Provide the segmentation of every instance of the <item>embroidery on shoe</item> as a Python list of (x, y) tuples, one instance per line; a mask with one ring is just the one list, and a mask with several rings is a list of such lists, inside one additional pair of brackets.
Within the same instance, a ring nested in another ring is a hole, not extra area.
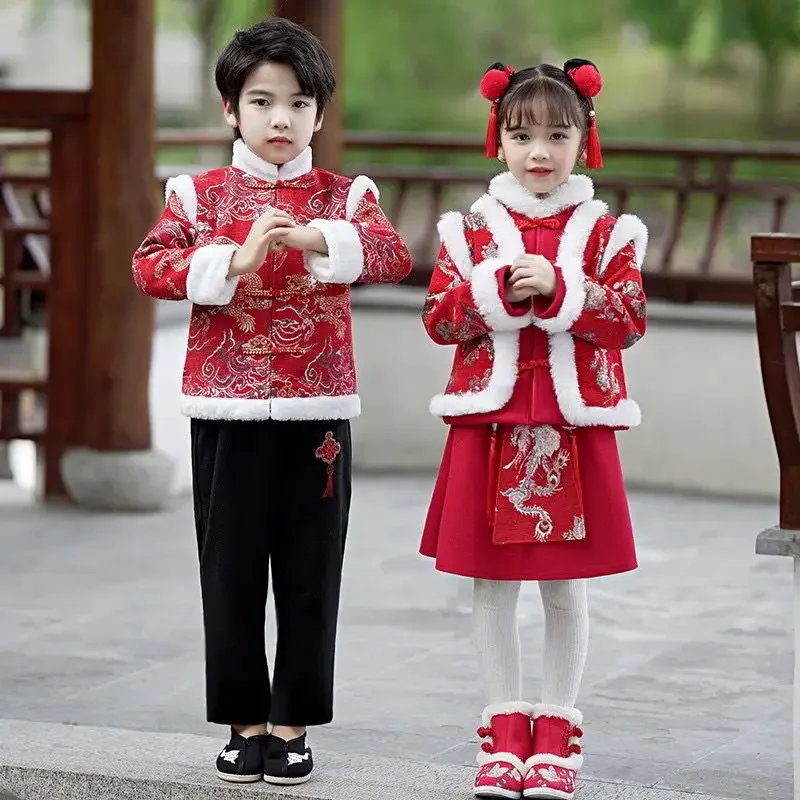
[(341, 445), (334, 437), (333, 432), (327, 431), (323, 443), (316, 449), (315, 454), (317, 458), (325, 462), (327, 473), (327, 482), (322, 497), (329, 498), (333, 496), (333, 485), (334, 463), (342, 449)]
[(223, 750), (220, 755), (221, 758), (228, 763), (235, 764), (240, 754), (240, 750)]
[(551, 782), (555, 782), (560, 780), (560, 776), (556, 770), (551, 766), (546, 767), (548, 768), (540, 768), (538, 771), (539, 775), (547, 781)]
[(309, 753), (307, 752), (302, 755), (293, 752), (289, 752), (287, 758), (288, 764), (293, 765), (301, 763), (309, 759)]

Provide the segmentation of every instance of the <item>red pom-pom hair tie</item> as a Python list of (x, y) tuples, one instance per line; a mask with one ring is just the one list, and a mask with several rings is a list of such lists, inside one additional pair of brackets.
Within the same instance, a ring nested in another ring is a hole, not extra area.
[(494, 158), (498, 156), (497, 139), (497, 117), (499, 102), (509, 87), (511, 78), (515, 70), (511, 66), (502, 68), (498, 66), (490, 69), (484, 74), (480, 84), (480, 91), (483, 97), (492, 102), (487, 129), (485, 147), (486, 158)]
[(586, 147), (586, 167), (592, 169), (598, 169), (603, 167), (602, 153), (596, 123), (596, 116), (591, 99), (599, 94), (602, 88), (602, 79), (598, 70), (592, 65), (586, 64), (568, 71), (569, 75), (583, 96), (589, 100), (590, 110), (589, 128)]
[(568, 73), (576, 85), (583, 96), (590, 99), (598, 95), (602, 88), (602, 79), (598, 70), (592, 65), (587, 64), (576, 68), (570, 69)]

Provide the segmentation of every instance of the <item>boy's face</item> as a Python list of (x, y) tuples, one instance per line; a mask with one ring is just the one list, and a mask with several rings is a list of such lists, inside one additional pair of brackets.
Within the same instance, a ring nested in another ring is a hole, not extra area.
[(272, 62), (264, 62), (250, 73), (244, 84), (239, 101), (238, 120), (229, 101), (225, 100), (224, 107), (226, 122), (233, 128), (238, 128), (245, 143), (254, 153), (266, 161), (278, 165), (287, 163), (301, 153), (309, 144), (313, 135), (321, 126), (322, 120), (317, 121), (317, 104), (315, 99), (302, 94), (295, 72), (290, 66)]

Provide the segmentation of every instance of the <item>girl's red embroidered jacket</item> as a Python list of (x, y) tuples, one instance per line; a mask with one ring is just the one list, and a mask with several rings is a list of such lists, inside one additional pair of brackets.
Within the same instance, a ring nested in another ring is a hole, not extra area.
[[(450, 380), (444, 392), (431, 400), (431, 412), (454, 423), (471, 421), (584, 426), (633, 427), (641, 422), (639, 406), (627, 396), (621, 353), (646, 332), (646, 304), (640, 272), (649, 236), (643, 223), (633, 215), (609, 216), (606, 204), (593, 198), (593, 184), (587, 176), (574, 176), (552, 194), (542, 198), (529, 194), (509, 172), (492, 179), (488, 192), (478, 199), (466, 216), (450, 211), (438, 223), (442, 244), (422, 316), (428, 334), (438, 344), (457, 344)], [(510, 305), (504, 289), (508, 266), (524, 252), (541, 254), (555, 265), (559, 283), (553, 299)]]
[[(411, 272), (408, 248), (380, 209), (378, 188), (365, 176), (350, 179), (313, 167), (310, 148), (280, 168), (261, 160), (239, 139), (234, 145), (232, 165), (192, 177), (185, 174), (167, 181), (165, 212), (133, 256), (133, 276), (138, 287), (152, 298), (193, 301), (182, 387), (182, 411), (192, 417), (212, 419), (349, 419), (360, 413), (351, 331), (350, 283), (397, 283)], [(321, 231), (329, 249), (327, 256), (290, 250), (270, 254), (258, 272), (228, 279), (227, 274), (232, 254), (245, 240), (252, 224), (269, 206), (289, 212), (298, 225), (309, 225)]]

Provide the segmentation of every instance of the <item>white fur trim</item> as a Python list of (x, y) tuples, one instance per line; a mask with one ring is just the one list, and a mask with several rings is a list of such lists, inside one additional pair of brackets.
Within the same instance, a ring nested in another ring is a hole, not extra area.
[(493, 411), (503, 407), (511, 398), (518, 373), (519, 335), (516, 331), (512, 333), (500, 332), (490, 334), (493, 346), (494, 357), (492, 369), (488, 384), (485, 388), (479, 391), (450, 394), (442, 393), (432, 398), (429, 405), (430, 413), (435, 416), (456, 416)]
[[(550, 369), (559, 408), (569, 424), (581, 426), (637, 427), (641, 422), (641, 410), (633, 400), (626, 398), (613, 407), (587, 406), (579, 390), (574, 337), (566, 331), (580, 315), (585, 301), (584, 251), (590, 235), (599, 219), (608, 212), (606, 204), (600, 201), (591, 200), (581, 204), (570, 217), (561, 239), (557, 259), (565, 285), (565, 297), (558, 315), (551, 319), (532, 318), (534, 323), (549, 334)], [(511, 397), (518, 374), (519, 334), (515, 332), (498, 331), (490, 335), (493, 344), (494, 358), (488, 385), (481, 391), (435, 395), (428, 408), (435, 417), (459, 416), (494, 411), (504, 407)], [(474, 202), (471, 210), (483, 216), (498, 250), (496, 263), (509, 264), (525, 251), (522, 236), (508, 212), (498, 200), (486, 194)]]
[(192, 256), (186, 281), (187, 297), (191, 302), (200, 305), (227, 305), (233, 297), (240, 275), (229, 279), (227, 276), (231, 260), (237, 248), (234, 244), (210, 244), (197, 249)]
[(264, 419), (285, 420), (328, 420), (351, 419), (360, 416), (360, 399), (358, 395), (324, 396), (305, 398), (285, 398), (263, 399), (218, 398), (181, 394), (181, 413), (193, 418), (206, 419), (251, 421)]
[(471, 210), (484, 218), (488, 229), (497, 248), (497, 258), (510, 265), (517, 258), (525, 253), (525, 248), (522, 234), (507, 210), (499, 201), (485, 193), (473, 203)]
[(482, 262), (475, 267), (470, 280), (472, 294), (479, 312), (493, 331), (516, 331), (528, 326), (531, 322), (532, 316), (531, 310), (520, 316), (508, 314), (499, 291), (497, 276), (497, 271), (506, 267), (506, 263), (498, 259), (489, 258)]
[(560, 240), (555, 264), (561, 271), (565, 286), (565, 296), (561, 307), (555, 317), (544, 319), (533, 316), (533, 323), (549, 334), (567, 331), (579, 317), (585, 304), (585, 280), (584, 263), (585, 253), (589, 238), (599, 219), (607, 213), (608, 209), (604, 201), (590, 200), (577, 207), (566, 224)]
[(574, 727), (579, 727), (583, 722), (583, 716), (582, 712), (575, 708), (561, 706), (550, 704), (536, 704), (532, 710), (532, 716), (534, 721), (540, 717), (555, 717), (567, 721)]
[(253, 152), (245, 143), (243, 139), (236, 139), (233, 145), (232, 166), (246, 173), (271, 183), (293, 180), (311, 171), (312, 167), (312, 149), (308, 147), (292, 160), (281, 165), (276, 165), (263, 159)]
[(522, 701), (514, 701), (503, 703), (497, 703), (489, 705), (482, 711), (481, 720), (483, 726), (489, 726), (492, 717), (520, 713), (532, 716), (535, 710), (535, 706), (529, 703)]
[(377, 202), (380, 198), (380, 193), (376, 184), (369, 178), (363, 175), (358, 175), (351, 183), (346, 201), (345, 220), (351, 221), (358, 208), (359, 204), (367, 192), (372, 192)]
[(357, 231), (353, 224), (345, 220), (316, 219), (309, 222), (307, 226), (317, 229), (322, 233), (329, 251), (327, 256), (308, 252), (305, 261), (308, 270), (317, 280), (326, 283), (350, 284), (357, 280), (364, 268), (362, 244)]
[(611, 260), (630, 242), (634, 245), (637, 266), (641, 271), (646, 256), (649, 234), (648, 230), (639, 217), (629, 214), (623, 214), (616, 220), (599, 268), (596, 274), (601, 277), (605, 272)]
[(449, 256), (461, 275), (465, 280), (469, 278), (474, 267), (473, 261), (464, 231), (464, 216), (459, 212), (451, 211), (443, 214), (438, 222), (437, 227), (441, 242), (445, 247)]
[(575, 355), (575, 340), (571, 333), (557, 333), (549, 336), (550, 370), (554, 388), (560, 410), (569, 424), (580, 426), (604, 426), (630, 428), (641, 424), (641, 411), (636, 402), (629, 398), (624, 399), (614, 406), (588, 406), (580, 393)]
[(546, 218), (555, 215), (568, 208), (579, 204), (594, 197), (593, 181), (586, 175), (571, 175), (567, 181), (546, 196), (540, 197), (532, 193), (519, 183), (511, 172), (505, 172), (492, 179), (489, 185), (488, 193), (509, 208), (532, 218)]
[(510, 764), (519, 771), (521, 779), (525, 777), (526, 764), (517, 756), (510, 752), (488, 753), (480, 749), (476, 757), (476, 762), (479, 766), (483, 766), (487, 764), (501, 763), (501, 762)]
[(168, 203), (170, 195), (174, 193), (180, 202), (186, 216), (193, 227), (197, 222), (197, 198), (195, 185), (193, 180), (188, 174), (182, 174), (168, 179), (165, 186), (165, 205)]
[(523, 770), (523, 777), (533, 768), (544, 765), (557, 766), (577, 772), (583, 767), (583, 755), (574, 753), (567, 757), (562, 757), (551, 754), (536, 754), (532, 756), (525, 762)]

